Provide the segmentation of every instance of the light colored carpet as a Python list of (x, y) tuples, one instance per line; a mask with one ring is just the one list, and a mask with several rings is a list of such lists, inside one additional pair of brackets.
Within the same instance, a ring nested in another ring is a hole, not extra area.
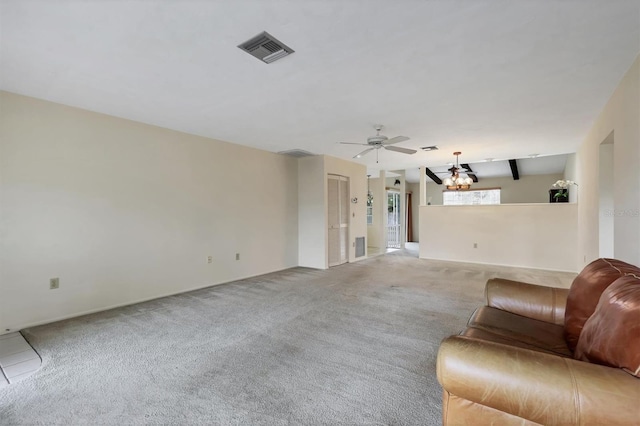
[(481, 304), (484, 281), (495, 276), (568, 287), (573, 274), (418, 260), (415, 252), (404, 250), (323, 271), (297, 268), (25, 330), (22, 332), (43, 358), (42, 370), (24, 380), (0, 390), (0, 424), (9, 424), (313, 424), (335, 424), (434, 425), (440, 423), (441, 391), (436, 379), (435, 364), (438, 345), (444, 337), (461, 331), (472, 311)]

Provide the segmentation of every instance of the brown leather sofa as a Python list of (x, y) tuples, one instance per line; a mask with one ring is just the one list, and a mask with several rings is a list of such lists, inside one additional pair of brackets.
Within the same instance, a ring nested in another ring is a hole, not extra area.
[(478, 309), (469, 320), (467, 329), (459, 335), (449, 337), (442, 342), (437, 359), (437, 375), (443, 390), (443, 425), (640, 425), (640, 268), (614, 259), (598, 259), (590, 264), (576, 277), (570, 289), (554, 288), (500, 279), (489, 280), (485, 286), (486, 305)]

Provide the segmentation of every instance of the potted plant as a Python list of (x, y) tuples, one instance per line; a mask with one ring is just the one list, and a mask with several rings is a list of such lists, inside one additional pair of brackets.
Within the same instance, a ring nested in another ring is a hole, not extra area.
[(556, 199), (556, 203), (557, 202), (561, 200), (566, 200), (568, 197), (568, 190), (566, 189), (560, 189), (559, 191), (555, 193), (553, 197)]
[(553, 198), (555, 202), (568, 202), (568, 186), (573, 185), (578, 186), (578, 184), (571, 180), (559, 180), (552, 184), (553, 188), (560, 188), (553, 194)]

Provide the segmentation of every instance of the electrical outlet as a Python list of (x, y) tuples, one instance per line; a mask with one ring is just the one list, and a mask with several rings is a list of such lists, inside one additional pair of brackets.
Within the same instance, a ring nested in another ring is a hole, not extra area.
[(207, 256), (207, 263), (210, 264), (212, 263), (213, 259), (213, 257), (211, 256)]
[(473, 245), (473, 248), (477, 248), (478, 246), (477, 242), (476, 244), (475, 242)]
[(50, 289), (58, 289), (59, 287), (59, 278), (51, 278), (50, 281)]
[(240, 260), (240, 253), (236, 253), (236, 256), (235, 257), (237, 261)]

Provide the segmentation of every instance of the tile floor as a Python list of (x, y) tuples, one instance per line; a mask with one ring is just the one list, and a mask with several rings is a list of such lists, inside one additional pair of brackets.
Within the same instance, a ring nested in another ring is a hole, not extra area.
[(39, 356), (19, 332), (0, 335), (0, 388), (7, 386), (29, 376), (39, 369), (41, 364), (41, 360)]

